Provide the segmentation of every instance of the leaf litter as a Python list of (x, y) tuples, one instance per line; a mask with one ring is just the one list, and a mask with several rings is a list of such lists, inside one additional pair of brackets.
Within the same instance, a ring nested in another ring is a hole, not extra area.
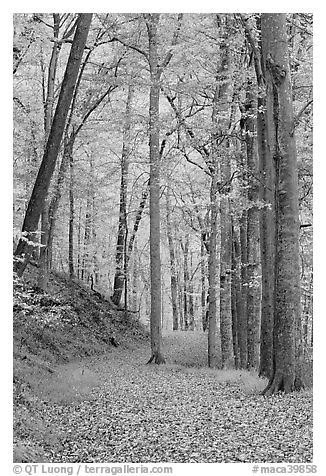
[[(52, 402), (45, 407), (47, 424), (59, 435), (52, 447), (45, 450), (47, 461), (60, 463), (77, 462), (143, 462), (207, 462), (211, 463), (230, 462), (264, 462), (279, 463), (284, 462), (307, 463), (312, 462), (312, 391), (305, 391), (288, 395), (278, 395), (266, 398), (260, 395), (259, 390), (267, 383), (247, 372), (225, 372), (197, 367), (188, 367), (172, 364), (157, 366), (143, 364), (148, 360), (149, 350), (147, 346), (140, 346), (131, 352), (127, 349), (120, 349), (104, 357), (90, 359), (88, 365), (98, 376), (98, 382), (80, 400), (77, 387), (76, 400)], [(86, 364), (82, 361), (75, 364), (74, 375), (79, 372), (82, 380), (84, 375), (79, 367)]]

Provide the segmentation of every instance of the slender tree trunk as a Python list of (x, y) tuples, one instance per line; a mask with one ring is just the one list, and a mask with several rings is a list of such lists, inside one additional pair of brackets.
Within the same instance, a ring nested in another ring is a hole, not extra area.
[(114, 286), (112, 300), (117, 306), (120, 303), (123, 289), (127, 278), (124, 274), (124, 250), (127, 232), (127, 190), (128, 174), (131, 146), (131, 110), (134, 91), (134, 86), (130, 83), (128, 91), (125, 114), (125, 121), (123, 135), (123, 143), (121, 161), (121, 174), (120, 197), (118, 232), (116, 250), (116, 268), (114, 280)]
[(203, 236), (203, 234), (201, 234), (201, 255), (200, 253), (201, 261), (200, 265), (201, 273), (201, 308), (202, 326), (202, 330), (205, 332), (207, 328), (208, 324), (207, 319), (206, 298), (206, 279), (205, 258), (205, 246)]
[(210, 195), (210, 205), (211, 209), (210, 220), (209, 255), (208, 262), (208, 313), (207, 317), (208, 321), (208, 366), (213, 368), (218, 366), (217, 328), (217, 275), (219, 268), (219, 264), (217, 256), (218, 220), (218, 171), (217, 164), (215, 164), (211, 180)]
[(42, 162), (38, 173), (26, 213), (22, 229), (23, 236), (19, 242), (15, 254), (16, 257), (14, 269), (20, 277), (26, 268), (32, 252), (32, 247), (30, 243), (37, 230), (40, 217), (47, 195), (51, 180), (54, 170), (72, 97), (77, 78), (78, 73), (92, 18), (92, 14), (79, 14), (75, 33), (58, 101)]
[(81, 279), (81, 225), (82, 207), (82, 203), (80, 203), (78, 220), (78, 224), (77, 241), (78, 254), (77, 257), (77, 278), (80, 279)]
[(54, 236), (57, 214), (61, 199), (62, 195), (62, 189), (68, 168), (72, 159), (73, 150), (75, 139), (74, 132), (69, 137), (66, 133), (64, 139), (63, 154), (59, 169), (58, 176), (53, 196), (51, 200), (47, 211), (49, 223), (48, 228), (48, 232), (47, 236), (46, 245), (48, 256), (48, 265), (50, 269), (52, 262), (52, 253)]
[(184, 330), (188, 331), (189, 323), (189, 288), (188, 290), (189, 284), (189, 272), (188, 265), (189, 243), (189, 236), (188, 234), (185, 238), (185, 242), (183, 246), (182, 245), (183, 255), (183, 293), (184, 299), (183, 297), (184, 309)]
[(254, 103), (254, 92), (252, 88), (252, 83), (248, 82), (246, 98), (246, 109), (247, 115), (245, 119), (245, 131), (247, 166), (249, 176), (248, 185), (248, 198), (250, 206), (247, 217), (247, 273), (246, 277), (247, 283), (247, 309), (248, 331), (248, 368), (257, 368), (259, 364), (260, 319), (260, 308), (261, 290), (258, 276), (259, 272), (259, 210), (256, 204), (259, 198), (259, 187), (257, 179), (255, 178), (258, 174), (257, 157), (255, 142)]
[(142, 195), (136, 215), (132, 233), (129, 239), (128, 248), (128, 258), (130, 257), (133, 250), (133, 248), (139, 226), (142, 216), (149, 194), (150, 189), (149, 184), (149, 180), (146, 184), (146, 187), (142, 194)]
[(193, 331), (194, 329), (194, 298), (193, 294), (194, 290), (193, 279), (194, 281), (194, 275), (192, 274), (193, 264), (193, 253), (194, 252), (190, 251), (190, 269), (191, 277), (188, 281), (188, 293), (189, 313), (189, 325), (188, 323), (189, 330)]
[(71, 153), (70, 160), (70, 171), (69, 194), (69, 224), (68, 253), (69, 275), (70, 279), (73, 279), (75, 274), (74, 267), (74, 213), (75, 215), (74, 208), (74, 169), (73, 156)]
[(247, 322), (243, 294), (244, 296), (243, 289), (242, 261), (240, 240), (240, 231), (235, 229), (235, 226), (233, 229), (233, 259), (232, 270), (233, 268), (232, 277), (232, 286), (234, 286), (235, 299), (235, 303), (237, 318), (236, 326), (237, 332), (237, 342), (238, 346), (236, 347), (235, 359), (238, 353), (238, 359), (239, 367), (245, 369), (247, 368), (248, 354), (247, 329)]
[(293, 128), (294, 122), (292, 99), (292, 93), (286, 27), (286, 14), (262, 14), (261, 21), (263, 62), (265, 70), (267, 97), (271, 99), (267, 104), (267, 114), (271, 111), (273, 118), (275, 145), (273, 159), (276, 171), (276, 202), (275, 209), (276, 235), (275, 270), (274, 320), (273, 345), (273, 373), (270, 377), (269, 383), (263, 393), (268, 396), (280, 390), (288, 393), (303, 385), (299, 373), (296, 344), (296, 331), (300, 315), (300, 276), (299, 253), (299, 217), (298, 194), (298, 178), (296, 150)]
[[(53, 44), (51, 57), (48, 70), (48, 75), (46, 93), (44, 105), (44, 122), (45, 144), (48, 138), (51, 128), (53, 113), (55, 89), (55, 84), (57, 65), (61, 46), (56, 40)], [(38, 286), (45, 291), (47, 288), (49, 268), (50, 268), (48, 243), (49, 231), (49, 224), (48, 201), (46, 198), (41, 215), (41, 244), (39, 262), (39, 267)], [(55, 39), (59, 39), (60, 19), (60, 14), (53, 14), (53, 34)]]
[(175, 253), (172, 232), (171, 216), (171, 212), (170, 195), (169, 188), (167, 188), (166, 197), (166, 218), (167, 234), (170, 260), (171, 288), (172, 315), (173, 317), (173, 330), (178, 330), (178, 315), (177, 292), (177, 281), (176, 272)]

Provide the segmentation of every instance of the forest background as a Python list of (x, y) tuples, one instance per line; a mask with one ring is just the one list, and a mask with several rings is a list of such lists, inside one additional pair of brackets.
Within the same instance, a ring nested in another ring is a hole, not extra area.
[[(315, 253), (318, 258), (316, 265), (314, 274), (315, 278), (315, 299), (314, 303), (315, 315), (322, 315), (319, 299), (322, 294), (320, 287), (323, 281), (322, 271), (322, 267), (321, 263), (325, 263), (325, 255), (323, 243), (324, 230), (322, 225), (323, 221), (325, 197), (321, 191), (323, 187), (324, 165), (320, 163), (324, 155), (319, 141), (320, 135), (320, 126), (317, 125), (323, 123), (323, 119), (321, 115), (323, 100), (322, 86), (323, 70), (323, 65), (319, 63), (318, 58), (322, 58), (322, 51), (319, 49), (322, 41), (319, 29), (318, 20), (318, 15), (315, 15), (315, 26), (314, 30), (315, 40), (315, 77), (314, 81), (315, 95), (318, 99), (315, 103), (314, 111), (316, 132), (315, 137), (314, 153), (315, 159), (314, 164), (315, 168), (314, 185), (315, 191), (314, 221), (317, 226), (314, 238)], [(6, 296), (12, 296), (10, 282), (6, 278), (11, 272), (11, 234), (12, 218), (10, 206), (3, 206), (3, 227), (4, 233), (2, 233), (2, 249), (5, 249), (4, 258), (6, 262), (3, 267), (2, 280), (2, 293)], [(316, 326), (317, 330), (314, 345), (317, 349), (315, 356), (316, 375), (320, 374), (321, 370), (319, 362), (323, 360), (324, 357), (318, 358), (321, 341), (324, 332), (322, 323), (317, 320)], [(1, 188), (1, 193), (4, 194), (1, 199), (1, 204), (10, 205), (12, 190), (7, 184), (10, 183), (11, 165), (6, 168), (6, 176), (2, 175), (2, 181), (5, 176), (5, 182)], [(8, 115), (6, 114), (4, 124), (2, 124), (2, 133), (5, 138), (11, 138), (11, 127), (12, 121), (8, 121)], [(8, 105), (4, 106), (6, 111), (11, 111), (12, 107), (10, 94), (6, 95), (5, 99), (8, 99)], [(5, 149), (4, 158), (11, 155), (12, 144), (10, 142)], [(8, 55), (8, 66), (7, 70), (11, 73), (11, 51), (9, 48)], [(321, 394), (318, 389), (319, 380), (315, 378), (315, 391), (317, 395)], [(304, 11), (304, 9), (300, 9), (300, 5), (296, 4), (295, 11)], [(133, 11), (131, 6), (123, 11)], [(7, 65), (7, 59), (5, 56), (3, 64)], [(7, 38), (11, 38), (10, 32), (7, 32)], [(11, 78), (8, 81), (10, 89)], [(175, 10), (164, 8), (172, 12)], [(102, 8), (98, 11), (104, 11)]]

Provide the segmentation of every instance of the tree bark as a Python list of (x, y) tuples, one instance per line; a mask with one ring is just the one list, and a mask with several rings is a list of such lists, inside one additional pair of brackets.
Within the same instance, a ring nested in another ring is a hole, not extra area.
[(160, 243), (160, 164), (159, 141), (159, 111), (160, 89), (160, 80), (161, 72), (159, 68), (158, 45), (158, 35), (157, 31), (160, 14), (150, 14), (147, 20), (147, 26), (149, 42), (149, 54), (150, 76), (151, 81), (150, 90), (150, 104), (149, 108), (150, 136), (149, 142), (150, 148), (150, 257), (151, 279), (151, 345), (152, 355), (148, 362), (159, 364), (166, 363), (162, 353), (161, 320), (161, 266)]
[[(48, 71), (47, 88), (44, 85), (43, 89), (46, 90), (46, 97), (44, 97), (44, 122), (45, 144), (47, 140), (51, 129), (53, 114), (55, 87), (55, 82), (57, 69), (57, 65), (61, 47), (61, 44), (54, 40)], [(47, 289), (49, 266), (49, 251), (47, 246), (49, 234), (48, 200), (45, 200), (43, 209), (41, 215), (41, 244), (39, 260), (39, 266), (38, 287), (44, 290)], [(60, 14), (53, 13), (53, 35), (55, 39), (59, 39), (60, 21)]]
[(263, 63), (265, 71), (267, 98), (271, 99), (267, 104), (267, 114), (271, 112), (273, 119), (273, 131), (275, 142), (273, 159), (275, 166), (276, 185), (275, 206), (276, 248), (274, 265), (275, 269), (274, 321), (273, 338), (273, 371), (268, 384), (263, 394), (270, 395), (278, 391), (290, 392), (303, 385), (297, 368), (298, 362), (296, 358), (296, 332), (297, 324), (300, 319), (300, 277), (299, 254), (299, 217), (298, 194), (298, 177), (295, 140), (293, 130), (294, 121), (292, 99), (292, 93), (286, 27), (286, 14), (262, 14), (261, 21)]
[(171, 277), (170, 281), (171, 289), (172, 314), (173, 320), (173, 331), (178, 330), (178, 324), (179, 320), (178, 315), (177, 290), (177, 279), (176, 272), (175, 253), (172, 233), (171, 214), (170, 193), (168, 187), (166, 194), (166, 216), (167, 234), (169, 250), (170, 264), (170, 271)]
[(184, 313), (183, 311), (184, 317), (184, 330), (188, 331), (189, 323), (189, 288), (188, 290), (189, 284), (189, 273), (188, 264), (189, 242), (189, 235), (186, 234), (184, 246), (181, 241), (181, 243), (183, 254), (183, 297)]
[(248, 81), (247, 87), (246, 100), (245, 134), (246, 148), (246, 162), (248, 173), (248, 196), (249, 208), (247, 214), (247, 270), (246, 274), (247, 302), (248, 351), (248, 367), (257, 369), (259, 365), (260, 313), (260, 305), (261, 293), (258, 275), (259, 271), (259, 211), (257, 203), (259, 199), (259, 186), (257, 178), (258, 172), (258, 163), (256, 148), (256, 141), (255, 137), (256, 127), (254, 118), (255, 110), (255, 100), (252, 82)]
[[(234, 368), (231, 301), (231, 270), (232, 248), (232, 237), (229, 192), (230, 186), (228, 184), (230, 180), (231, 172), (231, 160), (227, 145), (224, 149), (220, 157), (220, 171), (221, 184), (225, 184), (220, 191), (221, 200), (220, 205), (220, 218), (221, 228), (220, 241), (221, 247), (220, 270), (220, 320), (221, 342), (221, 350), (222, 364), (223, 368)], [(219, 73), (219, 78), (222, 83), (219, 88), (219, 95), (220, 109), (224, 114), (224, 118), (219, 120), (219, 126), (221, 135), (228, 130), (228, 124), (230, 96), (230, 81), (229, 77), (230, 61), (231, 62), (226, 29), (227, 24), (224, 25), (223, 41), (220, 46), (221, 56), (221, 65)]]
[(207, 328), (208, 324), (206, 304), (206, 279), (205, 258), (205, 247), (203, 235), (201, 232), (201, 255), (200, 253), (201, 261), (200, 265), (201, 273), (201, 308), (202, 326), (202, 330), (205, 332)]
[(70, 164), (69, 162), (70, 170), (69, 193), (69, 218), (68, 241), (68, 258), (69, 274), (69, 278), (72, 280), (75, 274), (74, 267), (74, 221), (75, 217), (74, 192), (74, 167), (73, 156), (71, 153), (70, 158)]
[(22, 237), (19, 242), (15, 252), (15, 260), (14, 269), (18, 276), (22, 276), (30, 258), (32, 251), (32, 238), (37, 231), (39, 220), (47, 195), (51, 180), (54, 170), (72, 97), (78, 74), (92, 18), (92, 14), (79, 14), (76, 29), (57, 105), (42, 161), (35, 183), (25, 216), (22, 231)]
[(239, 236), (240, 232), (233, 227), (233, 247), (232, 280), (232, 287), (234, 287), (236, 315), (237, 316), (236, 323), (236, 328), (237, 346), (234, 345), (235, 350), (235, 357), (239, 364), (239, 367), (246, 369), (248, 361), (247, 318), (245, 310), (243, 295), (243, 285), (244, 283), (242, 279), (242, 266), (241, 248)]
[(123, 143), (121, 161), (121, 173), (120, 198), (118, 232), (116, 250), (116, 268), (114, 280), (114, 286), (112, 300), (116, 306), (120, 304), (123, 289), (127, 277), (124, 273), (124, 254), (125, 242), (127, 238), (127, 191), (128, 173), (131, 148), (131, 139), (130, 135), (131, 123), (131, 113), (132, 101), (134, 90), (134, 86), (130, 83), (128, 91), (125, 114), (125, 121), (123, 135)]
[(211, 180), (210, 195), (210, 206), (211, 210), (210, 217), (209, 257), (208, 258), (208, 311), (207, 315), (208, 325), (208, 366), (213, 368), (218, 366), (217, 328), (217, 279), (218, 281), (217, 275), (219, 268), (219, 264), (217, 256), (218, 222), (218, 170), (216, 163)]

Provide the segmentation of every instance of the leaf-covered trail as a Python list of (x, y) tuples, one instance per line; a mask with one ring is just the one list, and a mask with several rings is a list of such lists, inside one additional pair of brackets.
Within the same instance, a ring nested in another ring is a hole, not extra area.
[[(165, 353), (173, 360), (190, 361), (191, 366), (171, 364), (160, 366), (145, 364), (150, 355), (148, 345), (125, 349), (112, 349), (105, 357), (86, 359), (82, 361), (61, 366), (53, 377), (43, 387), (49, 402), (45, 407), (49, 433), (56, 433), (56, 439), (46, 449), (49, 462), (245, 462), (312, 462), (312, 392), (266, 398), (259, 395), (259, 390), (265, 384), (247, 372), (225, 372), (199, 367), (205, 364), (205, 336), (199, 335), (191, 337), (179, 333), (165, 337)], [(190, 344), (189, 339), (195, 339), (196, 353)]]

